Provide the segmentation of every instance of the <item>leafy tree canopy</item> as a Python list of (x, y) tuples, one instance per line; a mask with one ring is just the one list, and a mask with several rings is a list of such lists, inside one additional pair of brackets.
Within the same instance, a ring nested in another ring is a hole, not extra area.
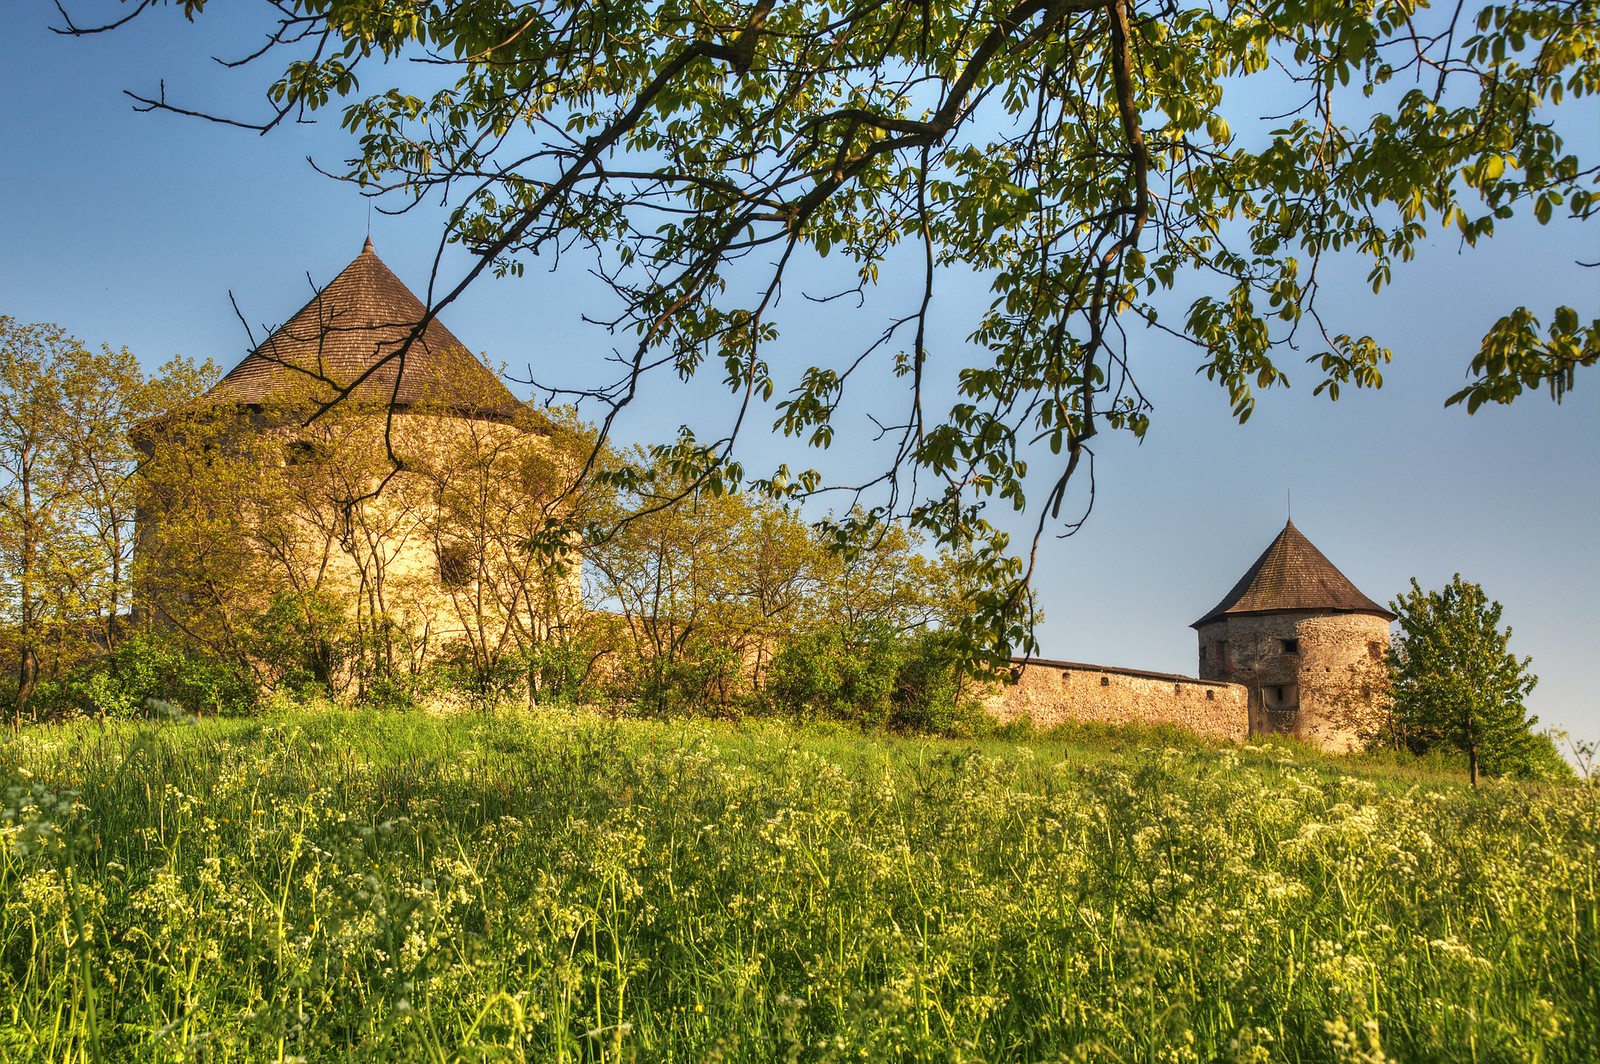
[(1450, 584), (1437, 591), (1423, 591), (1413, 578), (1410, 590), (1390, 604), (1401, 630), (1390, 657), (1393, 680), (1395, 738), (1418, 754), (1442, 747), (1466, 754), (1474, 784), (1480, 769), (1487, 774), (1541, 775), (1564, 766), (1547, 737), (1531, 732), (1538, 719), (1528, 714), (1523, 701), (1537, 683), (1529, 658), (1519, 659), (1507, 649), (1512, 630), (1500, 628), (1501, 604), (1489, 600), (1480, 586), (1454, 575)]
[[(600, 5), (556, 0), (268, 0), (276, 26), (244, 67), (266, 70), (267, 115), (226, 119), (266, 129), (332, 106), (358, 146), (342, 176), (402, 209), (433, 197), (450, 206), (444, 238), (477, 254), (466, 275), (435, 285), (438, 310), (485, 272), (520, 273), (534, 256), (579, 256), (616, 297), (607, 323), (626, 343), (575, 396), (600, 406), (601, 437), (653, 374), (719, 374), (731, 398), (723, 426), (659, 448), (701, 482), (747, 483), (791, 499), (842, 486), (824, 470), (785, 467), (748, 474), (735, 449), (740, 433), (766, 425), (821, 449), (831, 444), (846, 391), (866, 381), (887, 461), (855, 491), (836, 530), (844, 541), (901, 517), (948, 545), (970, 546), (971, 576), (994, 589), (970, 620), (970, 635), (1003, 647), (1028, 642), (1025, 585), (1033, 564), (984, 518), (988, 503), (1033, 509), (1037, 536), (1059, 520), (1069, 484), (1107, 428), (1143, 435), (1150, 415), (1127, 343), (1130, 328), (1152, 326), (1193, 344), (1197, 368), (1227, 391), (1237, 419), (1250, 416), (1258, 389), (1287, 384), (1287, 367), (1308, 363), (1318, 393), (1378, 385), (1390, 353), (1377, 338), (1345, 332), (1318, 309), (1319, 284), (1332, 254), (1364, 256), (1378, 290), (1428, 235), (1450, 230), (1473, 246), (1518, 212), (1589, 218), (1596, 202), (1596, 164), (1563, 141), (1553, 109), (1600, 86), (1600, 0), (1518, 0), (1430, 9), (1418, 0), (1223, 2), (1108, 0), (624, 0)], [(1473, 409), (1543, 386), (1558, 396), (1600, 355), (1600, 324), (1567, 307), (1507, 308), (1471, 361), (1472, 381), (1448, 400)], [(828, 257), (848, 270), (839, 297), (873, 284), (886, 263), (921, 274), (920, 291), (874, 326), (860, 349), (816, 352), (809, 367), (770, 364), (784, 285)], [(949, 269), (960, 267), (988, 278), (994, 298), (968, 321), (964, 345), (929, 333), (929, 310)], [(198, 18), (205, 0), (142, 0), (113, 21), (169, 5)], [(66, 7), (69, 32), (94, 32), (92, 2)], [(161, 92), (145, 105), (196, 113)]]
[(38, 681), (58, 675), (82, 657), (113, 641), (129, 609), (135, 509), (134, 472), (138, 456), (130, 435), (139, 423), (196, 395), (211, 377), (211, 367), (175, 358), (148, 378), (127, 349), (92, 351), (57, 325), (24, 323), (0, 315), (0, 658), (10, 662), (16, 686), (0, 682), (0, 700), (11, 699), (20, 714)]

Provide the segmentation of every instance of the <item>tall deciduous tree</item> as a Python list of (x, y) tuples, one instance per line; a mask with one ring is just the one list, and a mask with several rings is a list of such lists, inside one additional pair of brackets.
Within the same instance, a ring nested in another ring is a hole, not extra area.
[(48, 635), (51, 593), (64, 590), (71, 517), (77, 502), (77, 481), (81, 458), (70, 433), (72, 396), (83, 388), (82, 366), (90, 357), (78, 342), (54, 325), (23, 325), (5, 317), (0, 320), (0, 469), (6, 481), (0, 495), (0, 551), (5, 555), (5, 602), (15, 633), (16, 704), (23, 710), (39, 677), (41, 645)]
[(52, 674), (95, 645), (109, 646), (128, 607), (135, 501), (132, 479), (138, 457), (128, 434), (143, 419), (198, 392), (207, 371), (177, 359), (148, 380), (128, 350), (90, 350), (55, 324), (23, 324), (10, 317), (0, 317), (0, 609), (9, 623), (17, 708), (23, 711), (41, 674)]
[(872, 541), (842, 552), (834, 550), (790, 508), (746, 495), (687, 489), (670, 467), (635, 452), (628, 490), (614, 501), (626, 514), (614, 533), (585, 549), (586, 579), (594, 605), (618, 613), (629, 638), (636, 696), (663, 712), (675, 698), (718, 705), (762, 687), (777, 650), (795, 637), (827, 631), (871, 632), (884, 646), (921, 628), (952, 628), (967, 611), (966, 591), (956, 558), (924, 555), (918, 537), (890, 526)]
[[(1510, 0), (1430, 9), (1419, 0), (1140, 3), (1136, 0), (745, 0), (509, 3), (504, 0), (268, 0), (269, 37), (242, 70), (270, 70), (263, 130), (332, 105), (359, 141), (344, 177), (405, 207), (436, 197), (452, 205), (441, 241), (466, 245), (477, 258), (461, 278), (435, 278), (436, 311), (486, 272), (518, 273), (538, 254), (567, 263), (575, 247), (615, 299), (597, 315), (630, 341), (571, 390), (601, 408), (599, 446), (649, 376), (715, 369), (731, 395), (721, 426), (662, 447), (703, 482), (744, 480), (734, 445), (759, 420), (819, 448), (847, 432), (845, 394), (865, 388), (883, 464), (853, 485), (864, 508), (842, 507), (841, 536), (875, 536), (883, 519), (903, 518), (964, 553), (970, 576), (991, 588), (963, 624), (998, 646), (1027, 641), (1026, 588), (1033, 557), (986, 520), (986, 504), (1034, 508), (1034, 543), (1061, 513), (1101, 431), (1145, 432), (1150, 412), (1127, 338), (1132, 328), (1158, 328), (1192, 344), (1196, 366), (1227, 391), (1236, 418), (1249, 417), (1258, 391), (1305, 372), (1318, 392), (1379, 385), (1388, 348), (1325, 317), (1317, 297), (1330, 255), (1364, 257), (1375, 290), (1441, 230), (1474, 246), (1512, 216), (1590, 218), (1600, 198), (1592, 137), (1575, 149), (1562, 138), (1556, 105), (1600, 89), (1600, 0)], [(1508, 308), (1471, 359), (1472, 382), (1449, 399), (1473, 408), (1546, 385), (1558, 396), (1600, 357), (1600, 322), (1569, 308)], [(906, 269), (920, 282), (851, 346), (812, 345), (799, 365), (775, 362), (784, 288), (860, 293), (884, 267)], [(951, 336), (928, 316), (948, 267), (979, 271), (994, 297)], [(841, 477), (784, 465), (754, 483), (790, 499), (840, 485)], [(186, 110), (162, 92), (146, 106)], [(205, 0), (173, 0), (192, 19)]]
[(1394, 726), (1397, 740), (1417, 753), (1436, 748), (1454, 749), (1467, 755), (1472, 783), (1476, 785), (1480, 769), (1490, 775), (1532, 770), (1547, 742), (1531, 732), (1538, 719), (1528, 714), (1523, 701), (1537, 683), (1528, 658), (1519, 659), (1508, 650), (1511, 628), (1500, 629), (1501, 604), (1488, 599), (1479, 585), (1465, 581), (1456, 573), (1448, 585), (1437, 591), (1424, 591), (1413, 578), (1410, 590), (1390, 604), (1401, 630), (1390, 655), (1393, 680)]

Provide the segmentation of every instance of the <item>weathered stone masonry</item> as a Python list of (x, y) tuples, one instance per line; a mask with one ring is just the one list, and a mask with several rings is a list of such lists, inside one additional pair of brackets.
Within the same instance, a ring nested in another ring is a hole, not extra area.
[(1283, 733), (1330, 750), (1349, 750), (1361, 744), (1388, 707), (1387, 672), (1384, 661), (1392, 615), (1357, 589), (1290, 522), (1217, 606), (1196, 622), (1200, 679), (1068, 662), (1017, 660), (1011, 681), (998, 687), (985, 702), (988, 712), (1004, 721), (1025, 716), (1044, 728), (1068, 721), (1182, 725), (1204, 736), (1240, 740), (1249, 735)]
[(1004, 723), (1024, 717), (1045, 728), (1072, 721), (1118, 724), (1171, 724), (1190, 729), (1203, 737), (1242, 742), (1248, 734), (1247, 689), (1242, 685), (1181, 676), (1043, 659), (1033, 659), (1014, 665), (1013, 678), (988, 697), (984, 708)]

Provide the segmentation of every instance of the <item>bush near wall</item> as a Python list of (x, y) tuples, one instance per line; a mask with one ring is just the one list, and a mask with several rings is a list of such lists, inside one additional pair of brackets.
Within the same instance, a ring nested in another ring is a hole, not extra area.
[(881, 625), (830, 627), (787, 640), (777, 651), (766, 679), (765, 702), (775, 711), (801, 721), (832, 721), (904, 732), (933, 732), (970, 731), (982, 712), (964, 700), (960, 659), (949, 635), (938, 630), (899, 634)]
[(47, 720), (87, 715), (125, 719), (152, 715), (233, 716), (255, 712), (264, 693), (248, 668), (204, 653), (181, 639), (175, 632), (148, 628), (130, 635), (110, 653), (86, 662), (64, 678), (41, 684), (30, 706), (34, 719)]

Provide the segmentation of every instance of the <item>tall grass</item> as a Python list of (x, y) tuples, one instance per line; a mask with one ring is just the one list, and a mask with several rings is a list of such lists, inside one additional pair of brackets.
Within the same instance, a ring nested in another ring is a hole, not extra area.
[(0, 742), (5, 845), (0, 856), (0, 1059), (23, 1061), (645, 1060), (1576, 1061), (1600, 1058), (1597, 804), (1594, 786), (1466, 788), (1449, 779), (1311, 761), (1291, 749), (1046, 742), (965, 744), (694, 724), (300, 713), (262, 721), (21, 731)]

